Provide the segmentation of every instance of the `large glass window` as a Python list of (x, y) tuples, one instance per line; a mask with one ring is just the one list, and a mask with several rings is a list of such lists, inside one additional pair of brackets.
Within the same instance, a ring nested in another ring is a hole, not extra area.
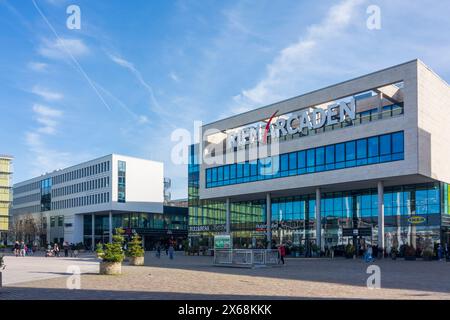
[(361, 140), (357, 140), (357, 164), (358, 166), (367, 164), (367, 139), (359, 139)]
[(352, 167), (356, 165), (356, 160), (355, 162), (356, 154), (356, 145), (355, 141), (350, 141), (345, 144), (345, 148), (346, 152), (345, 154), (346, 160), (346, 167)]
[(326, 147), (326, 163), (325, 170), (331, 170), (335, 169), (335, 146), (333, 145)]
[(391, 146), (391, 139), (392, 135), (388, 134), (389, 135), (384, 135), (380, 136), (380, 162), (392, 161), (391, 160), (391, 153), (392, 155)]
[(378, 163), (379, 150), (378, 145), (378, 137), (372, 137), (368, 139), (368, 163), (370, 164), (374, 163)]
[(282, 154), (278, 156), (263, 158), (256, 161), (234, 164), (206, 169), (206, 188), (232, 184), (249, 182), (259, 180), (270, 179), (292, 175), (300, 175), (304, 174), (366, 165), (383, 162), (395, 161), (404, 159), (404, 132), (395, 132), (395, 133), (349, 141), (342, 143), (314, 148), (301, 151)]
[(120, 161), (119, 159), (118, 164), (118, 202), (126, 202), (126, 162), (124, 161)]
[(325, 169), (325, 165), (324, 167), (325, 161), (325, 148), (323, 147), (318, 147), (320, 148), (316, 148), (316, 164), (315, 162), (316, 167), (316, 171), (324, 171)]

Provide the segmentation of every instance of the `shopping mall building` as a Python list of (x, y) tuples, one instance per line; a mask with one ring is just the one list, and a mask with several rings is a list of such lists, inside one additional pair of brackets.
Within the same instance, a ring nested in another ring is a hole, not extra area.
[(449, 242), (450, 226), (449, 189), (450, 175), (450, 92), (448, 84), (418, 59), (408, 62), (202, 126), (202, 142), (190, 147), (189, 176), (189, 234), (191, 242), (211, 247), (214, 234), (231, 233), (234, 247), (252, 248), (284, 243), (291, 248), (319, 248), (323, 251), (332, 247), (338, 248), (350, 243), (360, 247), (370, 244), (385, 249), (388, 254), (393, 247), (399, 249), (404, 245), (411, 245), (420, 250)]

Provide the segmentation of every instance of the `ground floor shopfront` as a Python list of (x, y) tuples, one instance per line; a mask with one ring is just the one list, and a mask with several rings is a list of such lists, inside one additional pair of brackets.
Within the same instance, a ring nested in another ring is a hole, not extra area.
[(118, 212), (103, 212), (83, 215), (83, 242), (87, 248), (92, 248), (93, 244), (110, 242), (115, 228), (123, 228), (125, 232), (125, 238), (129, 240), (134, 233), (138, 234), (142, 237), (143, 245), (146, 250), (153, 250), (158, 244), (164, 246), (170, 242), (176, 244), (177, 248), (187, 239), (187, 208), (169, 207), (164, 214), (152, 213)]
[[(291, 255), (313, 255), (319, 252), (325, 253), (332, 248), (338, 255), (348, 243), (353, 244), (358, 252), (363, 250), (369, 245), (376, 247), (383, 247), (388, 255), (395, 247), (401, 254), (406, 245), (412, 245), (419, 253), (426, 249), (434, 249), (439, 244), (449, 243), (450, 227), (449, 200), (448, 185), (440, 182), (394, 186), (364, 189), (336, 192), (319, 192), (311, 194), (283, 197), (273, 197), (245, 202), (219, 202), (203, 201), (193, 202), (202, 206), (190, 207), (190, 223), (189, 236), (192, 245), (212, 247), (215, 234), (231, 232), (234, 248), (265, 248), (269, 245), (285, 244)], [(317, 224), (317, 215), (320, 221), (320, 228)], [(380, 217), (383, 228), (380, 233)], [(227, 220), (227, 206), (230, 212)]]

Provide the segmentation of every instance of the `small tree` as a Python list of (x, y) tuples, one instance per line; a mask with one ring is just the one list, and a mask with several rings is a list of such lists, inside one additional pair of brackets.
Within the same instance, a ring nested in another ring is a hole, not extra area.
[(128, 247), (127, 254), (129, 257), (143, 257), (145, 253), (143, 248), (142, 245), (141, 237), (136, 233), (132, 236), (132, 240), (128, 243)]
[(115, 233), (112, 238), (112, 243), (109, 243), (105, 245), (104, 255), (103, 253), (102, 260), (105, 262), (122, 262), (124, 259), (124, 252), (122, 248), (122, 247), (124, 240), (123, 233), (124, 235), (124, 230), (121, 228), (116, 228)]
[(96, 248), (96, 252), (98, 257), (102, 257), (104, 254), (103, 244), (101, 243), (97, 243)]

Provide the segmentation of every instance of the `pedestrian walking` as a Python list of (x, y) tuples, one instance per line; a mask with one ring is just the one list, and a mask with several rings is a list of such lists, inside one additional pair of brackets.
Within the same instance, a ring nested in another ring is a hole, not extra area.
[(285, 262), (284, 258), (286, 254), (286, 252), (285, 248), (283, 244), (282, 244), (278, 247), (279, 255), (279, 261), (281, 261), (284, 266)]
[(367, 249), (365, 253), (365, 261), (368, 262), (373, 262), (373, 250), (371, 245), (370, 244), (367, 248)]
[(439, 244), (437, 249), (438, 257), (439, 261), (442, 261), (443, 252), (441, 244)]
[(17, 258), (19, 256), (20, 252), (20, 245), (18, 241), (16, 241), (14, 245), (14, 254)]
[(59, 257), (60, 256), (59, 253), (60, 249), (57, 243), (55, 243), (53, 248), (54, 254), (55, 257)]
[(449, 250), (448, 243), (445, 243), (445, 250), (444, 248), (445, 253), (445, 257), (446, 259), (449, 258)]
[(160, 258), (161, 254), (161, 248), (160, 244), (157, 244), (156, 253), (156, 257), (159, 258)]
[(68, 241), (64, 241), (63, 246), (64, 252), (64, 256), (67, 257), (69, 256), (69, 246), (67, 242)]
[(23, 241), (21, 241), (20, 244), (20, 256), (23, 257), (25, 256), (25, 245)]
[(174, 248), (172, 244), (170, 244), (168, 249), (169, 257), (172, 261), (174, 257)]

